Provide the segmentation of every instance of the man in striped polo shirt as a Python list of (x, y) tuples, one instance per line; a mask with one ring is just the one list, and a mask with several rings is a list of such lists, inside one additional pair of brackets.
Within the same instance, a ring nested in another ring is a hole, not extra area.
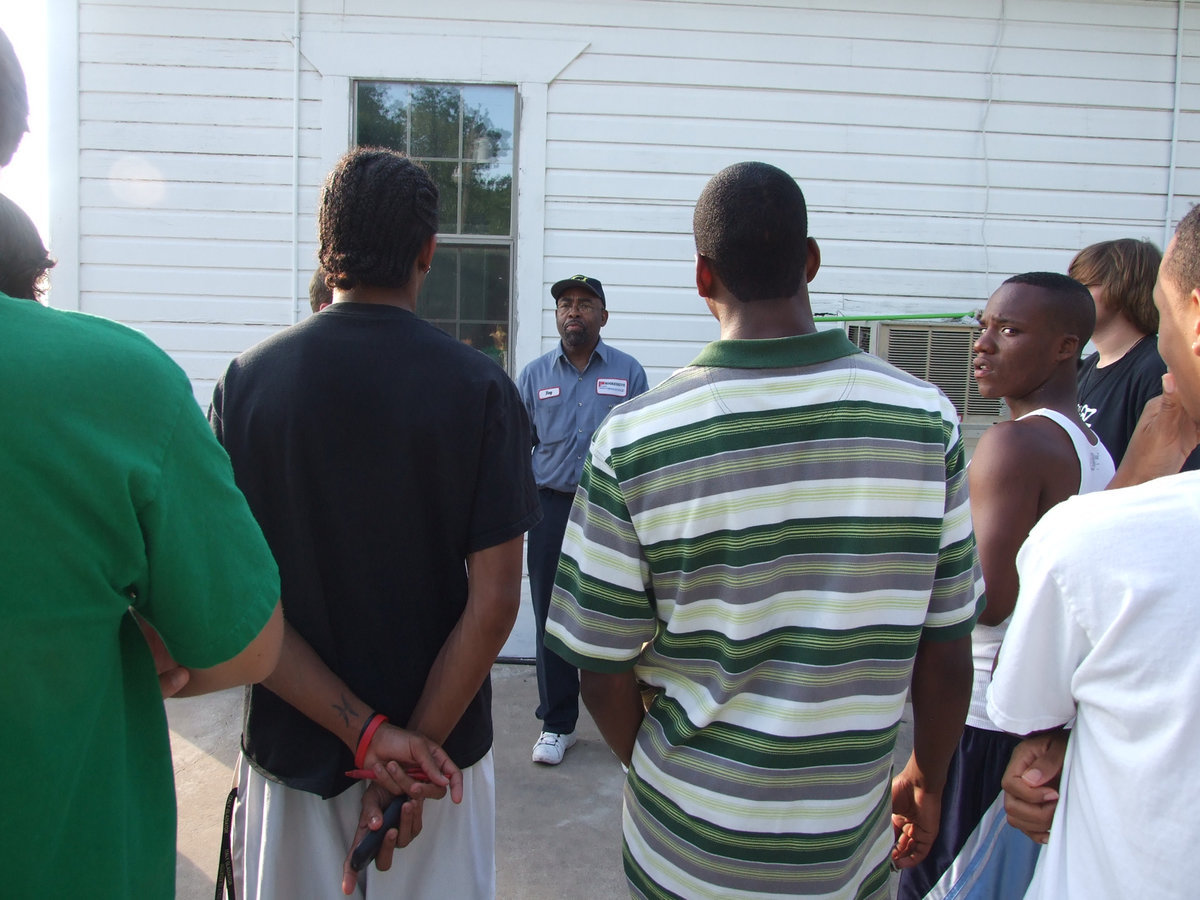
[[(817, 333), (806, 289), (820, 262), (801, 191), (788, 174), (764, 163), (742, 163), (715, 175), (700, 197), (694, 216), (697, 289), (721, 325), (721, 339), (707, 346), (693, 364), (612, 413), (596, 434), (568, 526), (547, 629), (546, 645), (581, 668), (581, 694), (607, 742), (629, 769), (623, 820), (625, 871), (634, 897), (768, 897), (887, 898), (889, 862), (909, 866), (923, 858), (936, 831), (945, 772), (963, 724), (971, 686), (970, 637), (982, 586), (970, 521), (962, 446), (954, 409), (937, 389), (860, 352), (838, 331)], [(903, 772), (891, 779), (893, 746), (910, 683), (914, 707), (914, 752)], [(638, 681), (654, 690), (645, 707)]]

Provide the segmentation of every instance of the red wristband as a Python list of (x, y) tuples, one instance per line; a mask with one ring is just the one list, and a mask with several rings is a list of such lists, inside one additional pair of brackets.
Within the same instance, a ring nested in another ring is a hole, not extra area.
[(361, 769), (365, 768), (365, 757), (371, 741), (375, 733), (382, 724), (389, 721), (387, 716), (377, 713), (369, 719), (360, 736), (355, 755), (355, 769)]

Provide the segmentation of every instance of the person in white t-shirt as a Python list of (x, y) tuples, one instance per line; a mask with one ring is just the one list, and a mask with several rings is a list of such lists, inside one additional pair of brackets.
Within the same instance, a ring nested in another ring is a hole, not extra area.
[[(1026, 898), (1181, 898), (1195, 895), (1192, 857), (1200, 837), (1200, 784), (1187, 769), (1200, 737), (1200, 655), (1194, 651), (1200, 611), (1188, 571), (1200, 523), (1200, 473), (1188, 472), (1066, 501), (1038, 523), (1018, 555), (1021, 594), (988, 693), (988, 715), (1009, 732), (1037, 735), (1017, 747), (1004, 777), (1010, 820), (1045, 845)], [(1163, 403), (1138, 427), (1175, 452), (1178, 464), (1195, 443), (1200, 414), (1200, 208), (1194, 208), (1181, 222), (1161, 264), (1154, 295), (1160, 315), (1159, 349), (1169, 369)], [(1066, 748), (1056, 792), (1057, 754)], [(1171, 412), (1184, 412), (1184, 422), (1173, 422)], [(1061, 727), (1073, 722), (1068, 741)], [(1136, 453), (1137, 434), (1126, 457)]]

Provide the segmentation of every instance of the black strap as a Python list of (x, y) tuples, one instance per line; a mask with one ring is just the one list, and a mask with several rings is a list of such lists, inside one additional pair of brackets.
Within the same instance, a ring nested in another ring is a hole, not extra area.
[(233, 810), (238, 790), (236, 784), (231, 790), (226, 800), (223, 822), (223, 827), (214, 900), (222, 900), (223, 888), (228, 900), (236, 900), (232, 857), (231, 830)]

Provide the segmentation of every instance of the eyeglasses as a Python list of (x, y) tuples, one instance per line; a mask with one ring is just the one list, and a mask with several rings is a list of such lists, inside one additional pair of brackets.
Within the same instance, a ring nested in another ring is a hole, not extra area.
[(587, 298), (561, 298), (557, 303), (556, 308), (560, 311), (568, 311), (573, 308), (582, 313), (587, 313), (597, 309), (597, 301)]

